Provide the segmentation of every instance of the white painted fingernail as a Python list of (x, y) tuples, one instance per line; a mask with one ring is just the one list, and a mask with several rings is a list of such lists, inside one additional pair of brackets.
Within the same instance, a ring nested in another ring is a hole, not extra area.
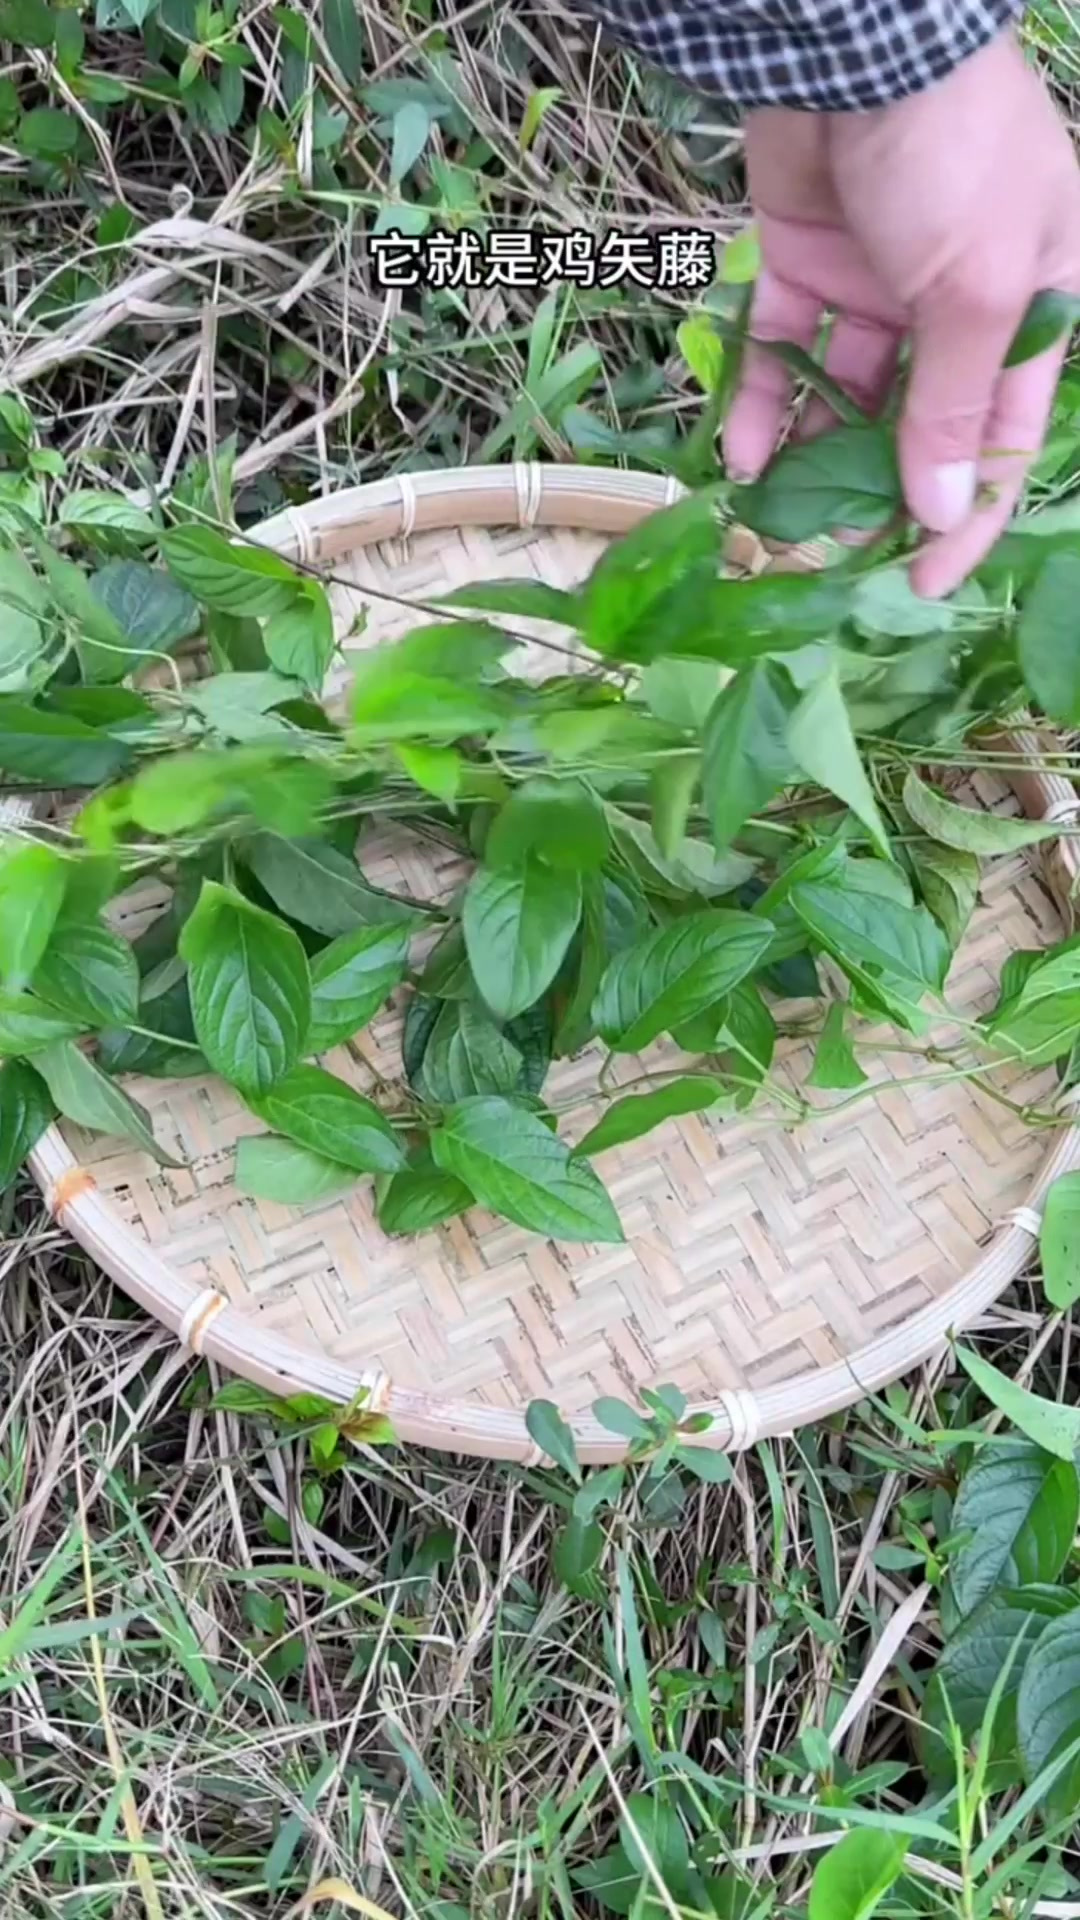
[(977, 479), (975, 462), (970, 461), (943, 463), (932, 469), (927, 490), (927, 498), (924, 522), (932, 532), (946, 533), (959, 526), (972, 511), (975, 500)]

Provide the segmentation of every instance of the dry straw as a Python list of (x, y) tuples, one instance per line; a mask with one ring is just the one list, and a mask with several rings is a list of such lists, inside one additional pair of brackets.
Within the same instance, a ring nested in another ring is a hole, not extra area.
[[(404, 1440), (478, 1456), (536, 1459), (523, 1417), (530, 1398), (553, 1398), (571, 1421), (583, 1460), (615, 1460), (624, 1447), (588, 1410), (599, 1393), (633, 1399), (641, 1386), (671, 1380), (715, 1420), (703, 1443), (733, 1450), (824, 1417), (900, 1376), (982, 1315), (1031, 1258), (1046, 1188), (1080, 1160), (1080, 1136), (1066, 1125), (1047, 1136), (1026, 1124), (1012, 1107), (1053, 1097), (1053, 1074), (1012, 1071), (994, 1081), (1012, 1105), (913, 1056), (884, 1052), (872, 1070), (875, 1097), (831, 1109), (791, 1130), (753, 1113), (735, 1121), (692, 1115), (603, 1158), (600, 1168), (624, 1219), (625, 1246), (563, 1248), (476, 1211), (416, 1240), (388, 1240), (376, 1227), (369, 1182), (332, 1204), (296, 1210), (240, 1197), (231, 1180), (236, 1141), (259, 1126), (232, 1091), (214, 1080), (133, 1085), (183, 1169), (162, 1169), (125, 1145), (54, 1126), (33, 1154), (33, 1170), (58, 1218), (101, 1267), (192, 1350), (273, 1391), (307, 1390), (345, 1402), (364, 1389)], [(416, 622), (416, 603), (483, 577), (529, 576), (563, 587), (579, 580), (605, 544), (679, 491), (651, 475), (525, 464), (393, 478), (330, 496), (267, 522), (255, 537), (293, 560), (327, 570), (341, 634), (366, 610), (362, 645), (388, 639)], [(1073, 841), (1054, 843), (1045, 869), (1022, 855), (987, 864), (979, 904), (950, 978), (950, 1003), (967, 1017), (989, 1004), (1007, 953), (1058, 939), (1077, 868)], [(446, 900), (464, 871), (450, 850), (402, 834), (360, 842), (360, 857), (371, 879)], [(1061, 822), (1074, 815), (1076, 794), (1065, 779), (1029, 769), (1005, 787), (996, 775), (973, 774), (967, 799)], [(326, 1064), (363, 1091), (399, 1075), (400, 1008), (393, 1008)], [(597, 1054), (556, 1065), (547, 1086), (556, 1101), (583, 1094), (595, 1083)], [(812, 1042), (793, 1038), (780, 1050), (779, 1073), (804, 1082)], [(1007, 743), (1030, 763), (1038, 743), (1026, 733)], [(532, 623), (534, 639), (567, 638)], [(596, 1109), (574, 1116), (583, 1131)]]

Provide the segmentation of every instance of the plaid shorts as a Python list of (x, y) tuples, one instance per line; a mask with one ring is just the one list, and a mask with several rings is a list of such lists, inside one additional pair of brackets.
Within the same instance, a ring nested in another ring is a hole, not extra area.
[(743, 108), (777, 104), (822, 112), (868, 109), (923, 90), (993, 38), (1022, 11), (1023, 0), (583, 0), (588, 10), (626, 48), (702, 95), (718, 95)]

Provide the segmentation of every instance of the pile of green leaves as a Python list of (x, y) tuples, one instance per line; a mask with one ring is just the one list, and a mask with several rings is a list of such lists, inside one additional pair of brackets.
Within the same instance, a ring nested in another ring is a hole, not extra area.
[[(911, 595), (894, 540), (857, 553), (839, 547), (822, 572), (722, 577), (724, 519), (792, 538), (895, 519), (898, 497), (887, 429), (858, 424), (782, 454), (756, 488), (700, 490), (611, 546), (573, 594), (526, 581), (478, 583), (449, 597), (439, 617), (392, 644), (350, 653), (347, 713), (328, 714), (318, 695), (338, 650), (325, 586), (264, 548), (231, 540), (192, 515), (168, 527), (101, 497), (70, 502), (58, 534), (31, 522), (0, 553), (0, 773), (11, 789), (85, 789), (73, 832), (8, 833), (0, 860), (0, 1177), (7, 1182), (56, 1112), (165, 1156), (146, 1115), (123, 1091), (125, 1075), (220, 1074), (268, 1129), (242, 1141), (235, 1174), (242, 1191), (296, 1204), (320, 1201), (370, 1174), (386, 1231), (415, 1234), (477, 1204), (525, 1229), (567, 1240), (617, 1240), (623, 1230), (594, 1162), (677, 1114), (740, 1111), (760, 1096), (796, 1119), (814, 1107), (770, 1072), (792, 998), (817, 1044), (809, 1088), (861, 1094), (855, 1018), (891, 1023), (917, 1053), (944, 1001), (946, 974), (977, 897), (979, 858), (1058, 831), (957, 807), (918, 771), (1027, 700), (1059, 720), (1080, 717), (1080, 660), (1068, 583), (1080, 570), (1080, 535), (1013, 531), (953, 601), (933, 607)], [(987, 1074), (998, 1061), (1068, 1061), (1080, 1031), (1080, 947), (1074, 942), (1009, 959), (996, 1009), (940, 1065), (950, 1074)], [(469, 881), (449, 900), (401, 898), (371, 885), (356, 857), (373, 822), (431, 835), (472, 862)], [(374, 1103), (349, 1084), (347, 1049), (399, 988), (407, 988), (401, 1079)], [(580, 1139), (543, 1097), (550, 1064), (597, 1042), (613, 1058), (584, 1097), (602, 1113)], [(169, 886), (170, 906), (132, 947), (112, 928), (111, 902), (151, 874)], [(517, 620), (540, 618), (581, 637), (576, 658), (551, 638), (546, 676), (522, 675)], [(171, 655), (196, 641), (213, 671), (186, 682)]]

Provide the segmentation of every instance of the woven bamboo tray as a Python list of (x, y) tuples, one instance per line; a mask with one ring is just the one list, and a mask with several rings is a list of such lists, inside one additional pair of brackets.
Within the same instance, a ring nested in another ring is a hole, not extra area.
[[(231, 1181), (237, 1139), (261, 1128), (232, 1091), (215, 1080), (130, 1083), (183, 1170), (164, 1170), (125, 1143), (91, 1138), (65, 1124), (46, 1133), (31, 1164), (53, 1210), (93, 1259), (191, 1349), (274, 1392), (305, 1389), (345, 1402), (363, 1388), (404, 1440), (482, 1456), (536, 1460), (523, 1415), (531, 1398), (552, 1398), (572, 1423), (582, 1459), (616, 1460), (625, 1449), (588, 1411), (601, 1393), (634, 1401), (639, 1387), (672, 1381), (715, 1422), (703, 1442), (735, 1450), (827, 1415), (901, 1375), (987, 1309), (1030, 1258), (1046, 1186), (1080, 1161), (1078, 1130), (1039, 1136), (983, 1092), (916, 1073), (902, 1054), (862, 1055), (876, 1096), (841, 1112), (790, 1129), (752, 1113), (736, 1121), (692, 1115), (600, 1160), (626, 1231), (626, 1245), (564, 1248), (476, 1211), (411, 1241), (381, 1236), (365, 1180), (345, 1199), (300, 1210), (240, 1197)], [(393, 637), (424, 618), (408, 605), (481, 578), (519, 575), (566, 587), (583, 577), (608, 539), (677, 496), (677, 487), (649, 475), (530, 465), (415, 476), (349, 490), (266, 523), (257, 537), (287, 557), (325, 569), (341, 634), (366, 613), (365, 645)], [(1073, 841), (1053, 842), (1048, 862), (1017, 855), (986, 863), (979, 905), (949, 980), (951, 1002), (968, 1015), (990, 1005), (1008, 952), (1057, 940), (1078, 866)], [(372, 882), (446, 900), (463, 875), (451, 856), (406, 836), (360, 841), (359, 858)], [(399, 1074), (400, 1006), (390, 1006), (356, 1042), (327, 1056), (326, 1064), (362, 1091)], [(1026, 773), (1012, 787), (979, 775), (966, 791), (968, 802), (1060, 820), (1075, 818), (1075, 790), (1062, 779)], [(548, 1084), (556, 1098), (591, 1086), (599, 1063), (594, 1051), (555, 1066)], [(1013, 1099), (1048, 1098), (1054, 1074), (1012, 1071), (998, 1081)], [(811, 1043), (786, 1041), (777, 1070), (803, 1082)], [(128, 929), (136, 933), (162, 902), (131, 900)]]

